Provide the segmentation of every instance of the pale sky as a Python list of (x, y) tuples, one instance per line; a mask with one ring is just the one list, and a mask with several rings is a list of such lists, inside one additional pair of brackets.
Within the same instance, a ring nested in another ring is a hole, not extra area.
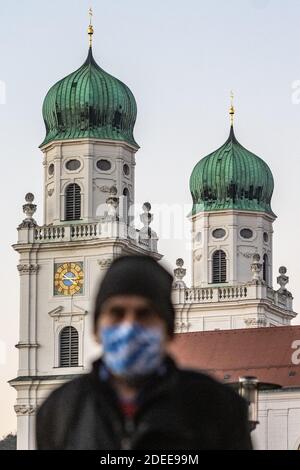
[[(299, 246), (300, 232), (299, 216), (300, 126), (299, 82), (300, 78), (300, 0), (150, 0), (93, 0), (54, 0), (47, 2), (32, 0), (13, 2), (0, 0), (0, 156), (2, 164), (0, 194), (2, 213), (0, 255), (2, 275), (0, 305), (0, 436), (17, 428), (13, 409), (16, 393), (6, 382), (17, 374), (17, 350), (13, 347), (18, 341), (19, 276), (16, 267), (19, 261), (11, 246), (17, 238), (16, 228), (23, 218), (22, 209), (25, 194), (29, 191), (35, 193), (38, 206), (37, 221), (42, 224), (42, 154), (38, 148), (45, 134), (41, 113), (42, 102), (48, 89), (58, 80), (78, 68), (85, 60), (88, 43), (86, 33), (90, 3), (94, 9), (94, 55), (99, 65), (127, 84), (135, 95), (139, 107), (135, 136), (142, 149), (137, 153), (136, 199), (142, 203), (148, 200), (154, 204), (178, 204), (182, 209), (182, 218), (179, 222), (188, 232), (190, 224), (184, 219), (190, 208), (189, 177), (197, 161), (224, 143), (229, 133), (229, 92), (234, 89), (236, 112), (235, 131), (240, 143), (261, 157), (269, 164), (275, 178), (275, 190), (272, 207), (278, 218), (274, 225), (274, 281), (280, 265), (287, 265), (295, 311), (300, 311), (300, 293), (297, 288), (300, 280)], [(179, 235), (176, 240), (161, 240), (159, 249), (172, 269), (177, 257), (183, 257), (189, 270), (190, 255), (185, 237)]]

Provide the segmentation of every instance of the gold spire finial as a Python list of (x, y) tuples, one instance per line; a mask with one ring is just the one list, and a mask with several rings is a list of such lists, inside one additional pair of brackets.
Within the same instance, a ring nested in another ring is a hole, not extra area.
[(92, 22), (93, 12), (92, 8), (89, 9), (90, 23), (88, 28), (89, 42), (90, 47), (92, 47), (92, 43), (93, 39), (94, 30)]
[(229, 114), (230, 114), (230, 118), (231, 126), (233, 126), (234, 120), (235, 111), (234, 104), (234, 95), (232, 90), (231, 92), (231, 96), (230, 94), (231, 100), (231, 104)]

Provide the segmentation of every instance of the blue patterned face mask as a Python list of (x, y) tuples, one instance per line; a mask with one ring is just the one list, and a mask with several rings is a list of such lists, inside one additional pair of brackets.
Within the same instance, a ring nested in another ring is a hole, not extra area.
[(121, 324), (105, 327), (100, 330), (100, 337), (103, 347), (103, 360), (107, 367), (113, 374), (128, 378), (146, 375), (158, 369), (162, 362), (163, 352), (163, 342), (164, 338), (162, 330), (156, 327), (145, 327), (135, 323), (121, 323)]

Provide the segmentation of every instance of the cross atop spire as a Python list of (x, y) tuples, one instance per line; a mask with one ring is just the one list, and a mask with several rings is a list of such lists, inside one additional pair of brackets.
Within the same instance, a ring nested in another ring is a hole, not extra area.
[(231, 100), (231, 104), (229, 113), (230, 115), (230, 119), (231, 127), (233, 127), (235, 111), (234, 104), (234, 95), (232, 90), (231, 92), (231, 96), (230, 94)]
[(91, 8), (89, 9), (90, 23), (88, 29), (89, 41), (89, 45), (91, 49), (92, 46), (93, 36), (94, 32), (94, 28), (92, 23), (93, 13), (93, 9)]

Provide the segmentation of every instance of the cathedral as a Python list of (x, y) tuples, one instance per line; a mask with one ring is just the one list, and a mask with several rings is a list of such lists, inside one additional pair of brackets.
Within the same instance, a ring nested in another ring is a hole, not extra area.
[[(158, 236), (151, 227), (153, 216), (150, 203), (146, 202), (141, 208), (140, 221), (135, 221), (131, 209), (135, 203), (135, 157), (139, 147), (133, 136), (138, 109), (134, 96), (126, 85), (102, 69), (94, 58), (92, 44), (94, 30), (91, 23), (88, 30), (90, 42), (87, 58), (81, 67), (54, 85), (45, 97), (43, 108), (46, 135), (40, 147), (43, 157), (44, 176), (43, 187), (43, 222), (39, 225), (34, 217), (37, 208), (33, 193), (26, 194), (23, 210), (25, 217), (18, 227), (18, 238), (14, 248), (19, 253), (20, 297), (19, 364), (17, 377), (9, 382), (17, 393), (16, 405), (18, 449), (35, 449), (35, 410), (55, 387), (89, 370), (90, 361), (97, 353), (91, 337), (90, 311), (96, 286), (113, 259), (122, 255), (137, 254), (149, 255), (159, 261), (162, 257), (158, 250)], [(286, 267), (279, 267), (278, 288), (273, 288), (273, 223), (276, 218), (271, 206), (274, 183), (270, 168), (262, 159), (246, 149), (238, 142), (233, 127), (234, 109), (232, 104), (230, 111), (231, 120), (228, 139), (221, 147), (197, 163), (190, 178), (190, 188), (193, 202), (189, 216), (192, 230), (192, 280), (190, 288), (185, 283), (186, 270), (182, 259), (178, 258), (174, 272), (173, 300), (176, 312), (176, 333), (195, 344), (195, 339), (211, 335), (213, 344), (225, 333), (239, 335), (251, 333), (288, 330), (296, 314), (293, 310), (293, 298), (287, 287), (288, 279)], [(259, 436), (259, 448), (268, 448), (265, 427)], [(292, 384), (299, 396), (300, 409), (299, 380)]]

